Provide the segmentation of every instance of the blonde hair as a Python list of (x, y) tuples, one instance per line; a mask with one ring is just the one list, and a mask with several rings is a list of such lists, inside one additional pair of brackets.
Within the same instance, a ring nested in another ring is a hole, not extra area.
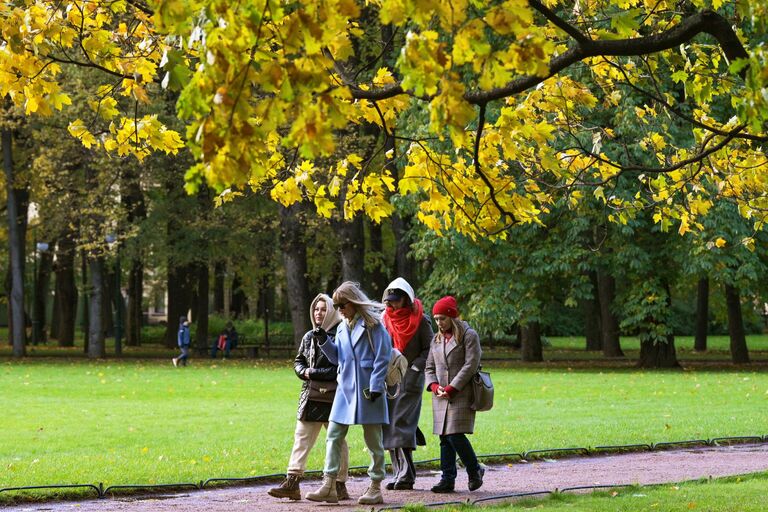
[(360, 287), (360, 284), (352, 281), (346, 281), (339, 286), (333, 293), (333, 300), (336, 304), (344, 300), (355, 305), (357, 312), (361, 315), (367, 327), (372, 327), (381, 322), (381, 312), (386, 308), (383, 304), (369, 299)]

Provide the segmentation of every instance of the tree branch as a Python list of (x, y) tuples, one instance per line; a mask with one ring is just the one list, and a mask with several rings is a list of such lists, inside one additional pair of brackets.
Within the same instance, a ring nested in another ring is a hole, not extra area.
[(679, 25), (659, 34), (645, 37), (616, 40), (602, 40), (585, 42), (574, 48), (551, 60), (549, 74), (545, 76), (527, 76), (514, 80), (504, 87), (487, 91), (465, 93), (465, 98), (469, 103), (478, 104), (504, 98), (529, 89), (575, 63), (590, 57), (603, 56), (637, 56), (655, 53), (673, 48), (691, 40), (700, 33), (708, 33), (717, 39), (728, 59), (732, 61), (741, 58), (749, 58), (747, 53), (726, 19), (713, 11), (705, 11), (693, 15), (683, 20)]
[(531, 7), (544, 15), (546, 19), (565, 32), (579, 43), (582, 44), (591, 42), (590, 38), (573, 26), (568, 23), (547, 7), (537, 0), (529, 0), (528, 2)]
[[(726, 19), (713, 11), (703, 11), (683, 19), (680, 24), (664, 32), (650, 36), (617, 40), (590, 40), (585, 38), (577, 39), (579, 45), (550, 60), (549, 73), (545, 76), (525, 76), (512, 81), (505, 86), (487, 91), (469, 91), (464, 94), (464, 99), (471, 104), (479, 105), (511, 96), (529, 89), (557, 74), (564, 69), (587, 58), (601, 56), (637, 56), (655, 53), (674, 48), (689, 41), (701, 33), (707, 33), (716, 38), (730, 62), (740, 58), (748, 58), (748, 54)], [(357, 99), (378, 100), (387, 99), (403, 94), (414, 95), (403, 90), (401, 84), (393, 84), (377, 89), (361, 90), (354, 84), (347, 84), (351, 89), (352, 96)], [(746, 68), (740, 74), (745, 77)]]
[(502, 216), (510, 218), (513, 224), (517, 222), (515, 216), (501, 206), (497, 199), (494, 186), (482, 170), (479, 160), (479, 151), (485, 120), (486, 108), (486, 104), (481, 104), (478, 119), (478, 125), (475, 137), (474, 152), (474, 165), (475, 171), (486, 185), (488, 187), (492, 202), (496, 207)]

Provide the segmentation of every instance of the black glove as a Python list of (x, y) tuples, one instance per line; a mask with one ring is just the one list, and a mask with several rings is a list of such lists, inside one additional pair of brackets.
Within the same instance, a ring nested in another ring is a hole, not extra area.
[(374, 402), (383, 394), (380, 392), (370, 392), (369, 394), (370, 398), (368, 399), (372, 402)]

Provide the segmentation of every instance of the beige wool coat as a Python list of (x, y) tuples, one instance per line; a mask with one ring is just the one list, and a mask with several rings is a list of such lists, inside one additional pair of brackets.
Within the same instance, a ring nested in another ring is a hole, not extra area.
[(454, 336), (447, 344), (440, 332), (433, 337), (425, 370), (425, 384), (428, 389), (433, 382), (445, 387), (450, 385), (460, 391), (451, 399), (439, 398), (433, 394), (432, 398), (433, 420), (433, 434), (442, 435), (465, 433), (473, 433), (476, 412), (471, 408), (474, 398), (474, 391), (470, 381), (476, 373), (481, 360), (481, 348), (478, 334), (465, 321), (454, 321)]

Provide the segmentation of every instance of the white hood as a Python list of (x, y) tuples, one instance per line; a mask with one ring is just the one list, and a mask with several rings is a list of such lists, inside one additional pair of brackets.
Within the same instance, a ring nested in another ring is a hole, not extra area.
[(409, 283), (404, 279), (402, 277), (398, 277), (389, 284), (385, 290), (383, 295), (382, 300), (386, 299), (389, 290), (396, 289), (402, 290), (409, 296), (411, 304), (413, 304), (415, 300), (415, 294), (413, 289)]

